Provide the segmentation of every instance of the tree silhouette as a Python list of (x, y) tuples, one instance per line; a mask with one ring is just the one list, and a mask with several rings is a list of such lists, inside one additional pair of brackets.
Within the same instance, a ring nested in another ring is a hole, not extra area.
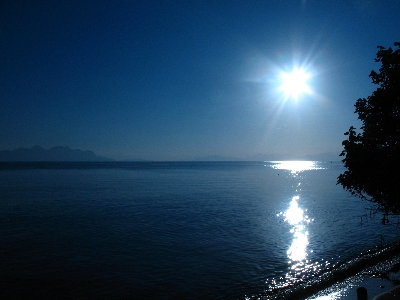
[(375, 61), (382, 63), (379, 72), (371, 71), (369, 76), (378, 87), (367, 99), (357, 99), (354, 112), (358, 114), (358, 119), (362, 121), (361, 133), (357, 133), (353, 125), (345, 135), (349, 137), (341, 143), (345, 148), (340, 155), (345, 157), (342, 161), (347, 169), (344, 173), (339, 175), (337, 183), (341, 185), (352, 194), (379, 204), (380, 208), (387, 214), (390, 212), (400, 214), (400, 42), (394, 42), (395, 49), (379, 46)]

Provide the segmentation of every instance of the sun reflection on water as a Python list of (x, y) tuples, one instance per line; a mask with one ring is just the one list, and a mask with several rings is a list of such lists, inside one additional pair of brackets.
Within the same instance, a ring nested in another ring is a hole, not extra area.
[(318, 164), (318, 162), (312, 161), (271, 161), (272, 165), (270, 166), (275, 169), (290, 170), (292, 174), (293, 173), (296, 173), (307, 170), (312, 170), (321, 169), (321, 168)]
[(307, 257), (307, 247), (309, 243), (308, 236), (307, 224), (311, 222), (311, 219), (306, 215), (304, 210), (298, 205), (299, 196), (294, 196), (291, 201), (288, 209), (283, 213), (282, 213), (285, 218), (285, 221), (289, 223), (292, 227), (290, 231), (293, 235), (293, 239), (291, 244), (287, 252), (288, 257), (290, 261), (289, 262), (291, 265), (291, 269), (296, 269), (304, 265), (306, 261)]
[[(280, 178), (284, 180), (289, 179), (295, 195), (291, 198), (287, 209), (277, 214), (278, 218), (283, 218), (285, 223), (289, 224), (291, 237), (289, 245), (287, 247), (286, 253), (288, 260), (288, 272), (283, 276), (266, 281), (269, 287), (267, 291), (271, 292), (288, 289), (310, 280), (322, 272), (332, 268), (331, 262), (325, 260), (317, 261), (312, 260), (313, 249), (309, 249), (310, 245), (309, 237), (310, 237), (309, 231), (310, 223), (315, 222), (307, 214), (307, 209), (302, 206), (302, 181), (306, 179), (306, 174), (303, 176), (300, 174), (304, 171), (322, 169), (326, 168), (322, 163), (314, 161), (271, 161), (264, 165), (279, 170), (286, 170), (290, 172), (289, 176)], [(292, 179), (296, 180), (293, 183)]]

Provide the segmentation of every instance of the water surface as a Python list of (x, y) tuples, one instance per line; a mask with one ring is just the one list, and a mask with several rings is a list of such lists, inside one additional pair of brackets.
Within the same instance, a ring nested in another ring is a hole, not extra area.
[(1, 298), (17, 297), (96, 298), (123, 299), (242, 299), (260, 294), (266, 290), (299, 284), (333, 267), (339, 262), (346, 261), (373, 247), (396, 239), (396, 232), (392, 228), (380, 225), (380, 215), (369, 215), (370, 205), (346, 193), (336, 182), (337, 176), (344, 171), (342, 164), (333, 162), (220, 162), (142, 162), (134, 163), (8, 163), (0, 164), (0, 232), (2, 239), (0, 246), (1, 291)]

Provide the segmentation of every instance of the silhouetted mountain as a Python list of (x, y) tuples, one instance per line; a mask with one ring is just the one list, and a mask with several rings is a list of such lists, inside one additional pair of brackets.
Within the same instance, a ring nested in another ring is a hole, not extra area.
[(139, 158), (132, 158), (123, 160), (125, 162), (147, 162), (152, 160), (147, 160)]
[(327, 152), (325, 153), (315, 154), (311, 155), (299, 156), (283, 154), (256, 154), (251, 156), (247, 156), (245, 160), (254, 161), (280, 161), (291, 160), (322, 161), (339, 161), (342, 159), (339, 155), (340, 153)]
[(327, 152), (323, 153), (311, 155), (299, 156), (284, 154), (262, 154), (260, 153), (249, 156), (242, 158), (224, 156), (214, 155), (207, 156), (203, 157), (198, 157), (191, 160), (198, 161), (282, 161), (291, 160), (324, 161), (339, 161), (342, 159), (339, 155), (339, 153)]
[(302, 157), (302, 160), (317, 161), (340, 161), (344, 158), (340, 156), (341, 151), (336, 152), (338, 153), (330, 152), (328, 152), (311, 155), (307, 155)]
[(246, 157), (246, 160), (251, 161), (276, 161), (295, 160), (299, 160), (301, 159), (297, 156), (284, 154), (263, 154), (260, 153), (256, 154)]
[(31, 148), (18, 148), (14, 150), (10, 150), (0, 151), (0, 161), (11, 161), (16, 162), (23, 161), (27, 162), (28, 161), (36, 162), (41, 161), (112, 161), (112, 159), (107, 158), (98, 156), (93, 152), (88, 150), (84, 151), (79, 149), (72, 149), (68, 147), (64, 146), (60, 146), (51, 148), (47, 150), (39, 146), (35, 146)]
[(190, 160), (197, 161), (240, 161), (244, 160), (239, 158), (227, 156), (213, 155), (208, 155), (210, 156), (198, 157), (192, 159)]

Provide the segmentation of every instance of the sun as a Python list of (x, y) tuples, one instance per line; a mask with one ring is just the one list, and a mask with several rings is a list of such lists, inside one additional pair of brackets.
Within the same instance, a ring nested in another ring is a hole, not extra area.
[(306, 70), (299, 68), (295, 68), (288, 72), (280, 72), (280, 83), (279, 90), (284, 94), (286, 98), (298, 99), (302, 94), (311, 92), (310, 85), (309, 87), (308, 81), (312, 76)]

